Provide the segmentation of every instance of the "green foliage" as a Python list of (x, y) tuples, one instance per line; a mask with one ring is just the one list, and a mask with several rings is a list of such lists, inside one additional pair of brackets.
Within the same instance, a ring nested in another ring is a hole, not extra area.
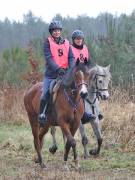
[(15, 84), (20, 85), (22, 80), (21, 79), (21, 74), (27, 70), (28, 68), (28, 56), (26, 51), (25, 50), (18, 47), (7, 50), (9, 49), (7, 49), (3, 51), (3, 55), (0, 62), (0, 80), (1, 84), (6, 83), (11, 84)]
[[(72, 32), (76, 29), (80, 29), (84, 32), (86, 44), (87, 44), (92, 58), (92, 63), (97, 63), (100, 65), (106, 65), (111, 64), (111, 69), (113, 80), (113, 84), (122, 87), (126, 88), (135, 84), (135, 54), (134, 56), (135, 48), (135, 11), (133, 11), (132, 14), (128, 15), (123, 14), (118, 17), (108, 13), (101, 14), (95, 18), (91, 18), (86, 15), (79, 16), (75, 19), (70, 17), (64, 18), (58, 13), (53, 19), (57, 20), (61, 20), (63, 24), (63, 36), (68, 38), (71, 42), (71, 36)], [(48, 24), (46, 23), (40, 18), (34, 16), (30, 10), (28, 14), (24, 15), (24, 19), (22, 23), (20, 22), (11, 22), (6, 18), (4, 22), (0, 22), (0, 49), (1, 53), (0, 62), (0, 83), (14, 83), (19, 85), (21, 80), (20, 79), (21, 73), (26, 72), (30, 68), (28, 64), (28, 56), (24, 49), (29, 46), (33, 48), (34, 55), (39, 61), (39, 70), (43, 72), (44, 70), (43, 41), (48, 35)]]

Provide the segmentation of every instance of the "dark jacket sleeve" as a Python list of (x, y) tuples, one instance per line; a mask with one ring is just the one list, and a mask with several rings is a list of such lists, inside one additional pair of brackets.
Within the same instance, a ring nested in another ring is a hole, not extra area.
[(48, 38), (44, 43), (44, 51), (45, 59), (47, 64), (53, 71), (57, 71), (59, 68), (59, 67), (55, 62), (53, 59), (52, 54), (50, 48), (50, 44)]
[(75, 60), (71, 47), (69, 47), (68, 59), (69, 67), (69, 68), (73, 67), (74, 63), (75, 65)]

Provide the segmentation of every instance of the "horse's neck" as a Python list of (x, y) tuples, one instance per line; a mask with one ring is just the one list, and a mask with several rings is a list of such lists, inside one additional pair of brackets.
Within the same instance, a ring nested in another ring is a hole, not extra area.
[(75, 102), (79, 101), (80, 98), (79, 91), (74, 90), (76, 91), (74, 93), (73, 90), (75, 89), (67, 88), (69, 89), (64, 88), (63, 91), (64, 93), (67, 97), (68, 98), (73, 102), (75, 103)]
[(97, 91), (96, 90), (94, 83), (94, 79), (96, 72), (97, 74), (97, 69), (98, 68), (94, 67), (91, 69), (90, 80), (90, 86), (89, 84), (90, 88), (89, 86), (88, 98), (91, 103), (94, 102), (97, 97), (96, 93), (93, 93)]

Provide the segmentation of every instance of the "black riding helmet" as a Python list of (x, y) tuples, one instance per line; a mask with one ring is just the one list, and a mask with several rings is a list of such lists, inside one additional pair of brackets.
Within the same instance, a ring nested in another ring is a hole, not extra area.
[(72, 34), (72, 40), (74, 41), (75, 38), (79, 38), (84, 39), (84, 33), (80, 30), (75, 30)]
[(60, 21), (52, 21), (49, 26), (49, 31), (51, 34), (53, 30), (58, 29), (62, 30), (62, 25)]

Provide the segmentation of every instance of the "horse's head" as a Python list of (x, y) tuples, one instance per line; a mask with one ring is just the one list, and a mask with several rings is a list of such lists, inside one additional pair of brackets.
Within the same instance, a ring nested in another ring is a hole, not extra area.
[(74, 82), (77, 89), (79, 89), (79, 93), (80, 95), (83, 99), (87, 97), (86, 96), (88, 95), (88, 88), (87, 90), (89, 75), (89, 73), (88, 62), (86, 58), (82, 63), (79, 59), (77, 59), (74, 69)]
[(107, 100), (109, 98), (108, 85), (111, 78), (110, 69), (110, 65), (109, 65), (105, 67), (101, 67), (103, 66), (96, 65), (95, 67), (90, 70), (90, 78), (92, 73), (93, 78), (92, 83), (93, 88), (94, 86), (95, 92), (96, 93), (100, 96), (102, 100)]

